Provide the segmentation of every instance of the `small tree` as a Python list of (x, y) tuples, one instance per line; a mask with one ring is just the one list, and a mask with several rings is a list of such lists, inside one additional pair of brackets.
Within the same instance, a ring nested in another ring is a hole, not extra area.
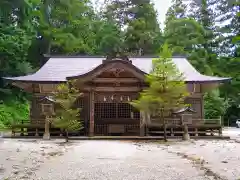
[(57, 91), (54, 95), (54, 98), (56, 102), (57, 107), (56, 108), (55, 116), (53, 118), (53, 123), (55, 127), (62, 129), (66, 132), (65, 133), (66, 142), (68, 142), (68, 132), (70, 131), (79, 130), (83, 127), (80, 121), (80, 109), (73, 106), (76, 99), (79, 95), (79, 92), (73, 87), (72, 86), (72, 82), (67, 82), (66, 84), (62, 84), (57, 87)]
[(185, 97), (188, 95), (186, 86), (185, 84), (183, 75), (181, 74), (172, 60), (172, 54), (167, 44), (164, 44), (159, 58), (153, 60), (153, 68), (151, 73), (146, 76), (146, 80), (149, 84), (149, 87), (142, 92), (139, 99), (132, 102), (131, 104), (135, 107), (141, 111), (143, 111), (155, 116), (160, 117), (161, 122), (163, 123), (164, 129), (164, 140), (167, 141), (166, 130), (166, 122), (164, 117), (168, 114), (170, 114), (174, 109), (183, 107), (185, 106), (184, 101)]

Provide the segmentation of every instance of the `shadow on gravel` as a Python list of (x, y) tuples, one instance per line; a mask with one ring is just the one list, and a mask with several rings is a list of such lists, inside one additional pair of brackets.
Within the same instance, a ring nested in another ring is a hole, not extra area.
[(213, 177), (214, 179), (215, 180), (229, 180), (225, 178), (214, 172), (208, 167), (204, 166), (209, 163), (208, 162), (202, 158), (197, 157), (195, 156), (191, 156), (184, 153), (176, 152), (170, 150), (166, 148), (162, 147), (162, 150), (166, 150), (169, 153), (174, 154), (181, 157), (182, 158), (189, 160), (193, 165), (195, 167), (201, 169), (199, 170), (203, 170), (205, 175), (209, 177)]

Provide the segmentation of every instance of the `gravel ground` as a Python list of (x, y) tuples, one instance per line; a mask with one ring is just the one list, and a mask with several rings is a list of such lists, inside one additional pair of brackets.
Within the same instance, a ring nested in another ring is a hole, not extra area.
[(126, 142), (112, 141), (89, 141), (87, 142), (75, 147), (72, 151), (67, 153), (63, 156), (50, 162), (38, 171), (30, 178), (40, 180), (50, 180), (54, 179), (63, 180), (77, 180), (75, 179), (87, 180), (91, 179), (100, 180), (125, 180), (156, 180), (160, 178), (166, 180), (194, 180), (209, 179), (204, 176), (204, 172), (198, 170), (187, 160), (160, 149), (155, 145), (143, 145)]
[(0, 140), (0, 180), (19, 180), (89, 180), (151, 180), (206, 180), (210, 179), (217, 180), (237, 180), (240, 176), (240, 153), (239, 155), (240, 144), (233, 140), (227, 141), (203, 141), (203, 140), (187, 142), (173, 142), (166, 144), (162, 144), (158, 142), (144, 142), (104, 141), (74, 141), (74, 143), (66, 146), (61, 144), (57, 141), (43, 141), (37, 140), (33, 141), (7, 140)]
[(239, 154), (240, 147), (240, 143), (235, 140), (223, 141), (206, 141), (200, 140), (184, 146), (184, 143), (177, 143), (173, 145), (163, 148), (168, 152), (182, 156), (194, 162), (201, 163), (201, 167), (208, 171), (209, 174), (213, 174), (221, 179), (234, 180), (240, 179), (240, 152)]
[(31, 174), (41, 167), (44, 163), (65, 153), (71, 146), (66, 147), (62, 146), (60, 142), (56, 141), (52, 141), (28, 140), (6, 140), (0, 138), (0, 180), (11, 180), (30, 179)]

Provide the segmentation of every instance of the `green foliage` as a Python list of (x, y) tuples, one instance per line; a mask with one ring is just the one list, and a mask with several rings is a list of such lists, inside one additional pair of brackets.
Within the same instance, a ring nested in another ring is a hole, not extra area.
[(94, 25), (94, 29), (93, 33), (95, 34), (95, 42), (94, 46), (95, 46), (94, 52), (97, 54), (104, 55), (113, 55), (119, 52), (120, 52), (123, 47), (123, 39), (122, 35), (123, 35), (121, 31), (114, 22), (101, 19), (96, 19), (96, 20), (93, 25)]
[(171, 3), (172, 4), (169, 8), (166, 15), (165, 26), (166, 24), (165, 29), (166, 32), (167, 30), (168, 23), (172, 21), (173, 20), (179, 19), (186, 18), (187, 6), (188, 5), (184, 4), (182, 0), (172, 0)]
[(30, 38), (31, 40), (31, 37), (28, 33), (28, 32), (20, 28), (18, 28), (14, 26), (5, 26), (1, 23), (2, 28), (0, 28), (0, 54), (1, 58), (0, 69), (1, 69), (0, 76), (11, 75), (15, 76), (31, 72), (32, 69), (30, 64), (27, 60), (27, 52), (29, 47), (31, 43)]
[[(1, 9), (0, 14), (0, 76), (17, 76), (27, 74), (33, 71), (33, 67), (37, 69), (44, 64), (45, 60), (42, 55), (47, 53), (56, 54), (79, 54), (102, 55), (114, 55), (120, 53), (124, 53), (130, 55), (144, 55), (148, 54), (153, 55), (159, 50), (159, 47), (165, 39), (174, 53), (186, 54), (188, 58), (195, 68), (203, 74), (229, 77), (233, 78), (232, 83), (224, 85), (220, 89), (220, 93), (210, 93), (205, 96), (206, 102), (205, 106), (207, 112), (206, 114), (209, 118), (218, 113), (222, 114), (222, 110), (225, 106), (222, 98), (227, 99), (232, 110), (228, 110), (228, 112), (239, 111), (236, 107), (240, 104), (240, 98), (239, 93), (240, 89), (239, 64), (240, 51), (239, 42), (240, 27), (239, 6), (239, 2), (235, 1), (221, 0), (203, 0), (202, 3), (195, 3), (198, 1), (191, 0), (189, 10), (183, 0), (172, 0), (172, 4), (167, 13), (164, 32), (161, 32), (157, 19), (157, 14), (154, 8), (154, 4), (147, 0), (129, 0), (125, 1), (113, 0), (106, 1), (103, 11), (95, 12), (89, 0), (1, 0), (0, 5)], [(11, 121), (17, 121), (21, 115), (24, 119), (28, 112), (26, 108), (19, 108), (15, 104), (21, 104), (20, 98), (26, 96), (19, 92), (17, 98), (11, 86), (6, 86), (1, 78), (0, 83), (0, 99), (4, 101), (1, 105), (1, 117), (0, 126), (7, 124)], [(212, 111), (206, 107), (214, 107)], [(149, 100), (142, 98), (142, 102)], [(26, 101), (21, 105), (25, 107)], [(17, 117), (14, 112), (19, 112)]]
[(34, 11), (31, 15), (32, 19), (36, 20), (36, 27), (39, 33), (42, 37), (48, 44), (46, 49), (47, 53), (58, 53), (60, 52), (65, 54), (78, 53), (93, 53), (92, 48), (94, 45), (94, 41), (92, 32), (94, 13), (91, 6), (89, 6), (89, 1), (87, 0), (82, 1), (74, 0), (67, 0), (63, 1), (59, 0), (56, 1), (48, 0), (43, 1), (37, 0), (33, 1), (29, 1)]
[[(166, 41), (175, 52), (188, 55), (188, 58), (193, 66), (202, 73), (208, 75), (214, 75), (226, 77), (232, 77), (233, 79), (231, 84), (226, 84), (220, 88), (220, 93), (215, 93), (219, 91), (208, 92), (205, 96), (205, 105), (206, 117), (210, 118), (212, 117), (216, 118), (226, 112), (226, 102), (228, 102), (230, 106), (236, 106), (239, 102), (239, 97), (238, 93), (240, 88), (238, 77), (239, 67), (238, 69), (239, 59), (231, 57), (233, 50), (237, 51), (237, 44), (233, 45), (232, 38), (232, 34), (239, 34), (238, 22), (239, 20), (236, 15), (236, 13), (239, 9), (236, 4), (230, 5), (228, 1), (224, 0), (217, 1), (215, 0), (204, 0), (199, 3), (195, 0), (190, 2), (191, 11), (188, 10), (181, 0), (174, 0), (172, 5), (169, 9), (166, 19), (165, 35)], [(231, 23), (225, 23), (226, 19)], [(220, 21), (223, 25), (219, 26)]]
[(179, 19), (174, 19), (168, 22), (166, 28), (165, 35), (166, 41), (176, 54), (177, 53), (188, 53), (192, 52), (195, 48), (193, 47), (199, 47), (204, 41), (204, 30), (202, 26), (193, 19), (186, 18), (183, 18)]
[(110, 22), (114, 22), (121, 30), (123, 34), (123, 42), (120, 51), (120, 53), (126, 52), (127, 54), (134, 55), (141, 55), (156, 54), (160, 45), (163, 41), (161, 30), (158, 23), (157, 18), (157, 14), (154, 8), (154, 4), (149, 1), (142, 0), (136, 1), (132, 0), (122, 1), (115, 0), (108, 3), (105, 9), (104, 15)]
[(149, 84), (149, 88), (148, 88), (142, 92), (139, 99), (132, 102), (131, 104), (139, 110), (147, 112), (153, 115), (162, 116), (162, 113), (169, 114), (173, 110), (185, 106), (184, 101), (185, 97), (188, 95), (186, 86), (185, 84), (183, 75), (179, 72), (172, 60), (172, 55), (166, 43), (163, 48), (159, 58), (153, 60), (153, 68), (151, 74), (147, 75), (146, 80)]
[[(62, 84), (58, 86), (57, 91), (54, 95), (54, 98), (56, 102), (56, 110), (55, 114), (53, 118), (53, 122), (54, 126), (63, 129), (68, 133), (70, 131), (80, 130), (82, 127), (80, 120), (80, 109), (74, 107), (73, 105), (79, 95), (79, 93), (76, 89), (72, 87), (72, 82), (67, 82), (67, 84)], [(68, 138), (67, 135), (66, 138)]]
[(10, 100), (12, 101), (7, 101), (1, 104), (0, 105), (0, 129), (3, 128), (8, 128), (10, 127), (12, 123), (21, 123), (22, 120), (28, 120), (29, 118), (29, 105), (27, 101), (22, 102), (17, 100)]
[(223, 116), (226, 112), (226, 111), (229, 106), (229, 105), (228, 101), (223, 98), (222, 99), (219, 95), (219, 91), (218, 90), (214, 90), (210, 92), (209, 92), (204, 95), (204, 108), (205, 118), (208, 119), (212, 119), (220, 117), (218, 116)]

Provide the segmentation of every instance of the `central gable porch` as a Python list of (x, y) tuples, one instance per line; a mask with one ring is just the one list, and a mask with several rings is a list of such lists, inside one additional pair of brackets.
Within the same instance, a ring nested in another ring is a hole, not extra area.
[(97, 135), (118, 135), (122, 134), (127, 135), (139, 135), (140, 121), (140, 112), (129, 104), (131, 101), (138, 98), (139, 93), (146, 85), (144, 81), (145, 73), (140, 70), (136, 67), (132, 65), (131, 61), (115, 60), (108, 61), (104, 60), (102, 64), (86, 74), (79, 75), (72, 77), (66, 78), (69, 80), (75, 80), (74, 86), (81, 92), (83, 92), (84, 96), (88, 97), (89, 103), (85, 103), (84, 107), (80, 107), (89, 112), (89, 118), (85, 118), (85, 122), (88, 126), (88, 133), (90, 136)]

